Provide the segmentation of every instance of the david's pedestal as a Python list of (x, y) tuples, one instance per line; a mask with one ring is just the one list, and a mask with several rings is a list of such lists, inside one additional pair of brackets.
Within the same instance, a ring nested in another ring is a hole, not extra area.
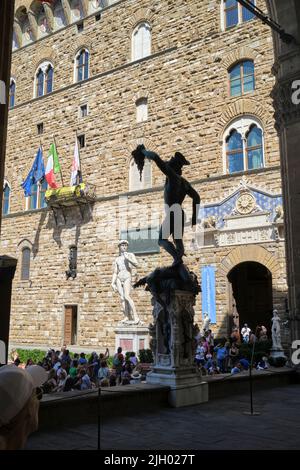
[(126, 323), (122, 323), (124, 324), (119, 324), (115, 330), (115, 351), (118, 347), (122, 347), (123, 352), (125, 353), (128, 351), (134, 351), (137, 355), (140, 349), (149, 349), (149, 328), (143, 325)]
[(193, 293), (185, 291), (174, 290), (169, 297), (167, 294), (161, 294), (159, 298), (152, 296), (153, 314), (154, 323), (150, 327), (150, 334), (152, 338), (151, 345), (155, 360), (153, 370), (147, 374), (147, 383), (154, 384), (169, 385), (171, 389), (169, 396), (169, 402), (171, 406), (178, 407), (202, 403), (208, 401), (208, 384), (202, 381), (201, 375), (196, 368), (194, 364), (195, 346), (194, 306), (195, 302), (195, 297)]

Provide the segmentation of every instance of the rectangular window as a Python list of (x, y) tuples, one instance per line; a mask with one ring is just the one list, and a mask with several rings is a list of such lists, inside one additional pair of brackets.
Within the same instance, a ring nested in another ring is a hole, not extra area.
[(72, 345), (76, 345), (78, 341), (77, 334), (78, 336), (78, 310), (77, 305), (66, 305), (65, 307), (65, 311), (64, 334), (64, 343), (67, 344)]
[(101, 19), (101, 14), (99, 13), (95, 15), (95, 21), (100, 21)]
[(37, 131), (38, 135), (42, 135), (44, 131), (44, 127), (43, 123), (39, 123), (38, 125), (37, 123)]
[(121, 239), (125, 239), (128, 240), (128, 251), (137, 254), (142, 254), (159, 253), (160, 249), (158, 244), (159, 232), (159, 227), (150, 227), (143, 229), (130, 229), (127, 231), (121, 231)]
[(87, 116), (88, 114), (88, 105), (86, 104), (79, 106), (79, 114), (80, 118), (83, 118)]
[(79, 147), (80, 149), (84, 148), (86, 144), (85, 140), (85, 136), (83, 133), (82, 135), (78, 135), (78, 141)]

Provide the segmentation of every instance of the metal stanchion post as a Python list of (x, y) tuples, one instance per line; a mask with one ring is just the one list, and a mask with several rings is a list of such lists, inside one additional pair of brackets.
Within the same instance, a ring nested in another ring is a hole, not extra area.
[(256, 339), (255, 340), (253, 343), (251, 358), (249, 369), (249, 375), (250, 395), (250, 412), (248, 411), (243, 412), (243, 414), (253, 416), (257, 416), (261, 414), (258, 412), (254, 412), (253, 409), (253, 389), (252, 370), (253, 362)]

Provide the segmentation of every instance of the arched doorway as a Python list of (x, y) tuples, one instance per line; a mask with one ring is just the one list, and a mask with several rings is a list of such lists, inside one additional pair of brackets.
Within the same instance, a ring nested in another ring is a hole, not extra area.
[[(245, 322), (254, 332), (257, 325), (264, 325), (270, 332), (273, 302), (272, 293), (272, 275), (268, 268), (260, 263), (251, 261), (247, 261), (237, 265), (231, 270), (227, 276), (232, 288), (232, 292), (238, 314), (238, 318), (240, 329)], [(231, 323), (230, 327), (234, 326)]]

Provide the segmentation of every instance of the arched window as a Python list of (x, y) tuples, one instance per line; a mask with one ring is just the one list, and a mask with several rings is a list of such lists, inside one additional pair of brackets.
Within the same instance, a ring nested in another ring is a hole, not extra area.
[(30, 278), (30, 266), (31, 250), (27, 247), (26, 247), (22, 249), (22, 255), (21, 274), (21, 280), (29, 280)]
[(10, 188), (9, 184), (5, 181), (4, 183), (3, 194), (3, 202), (2, 211), (2, 215), (6, 215), (9, 213), (10, 207)]
[(39, 66), (36, 76), (35, 83), (36, 83), (35, 88), (35, 96), (38, 97), (43, 96), (53, 91), (53, 79), (54, 71), (53, 67), (50, 63), (46, 62)]
[(129, 190), (131, 191), (135, 191), (143, 189), (150, 188), (152, 185), (152, 168), (151, 163), (149, 160), (145, 160), (145, 162), (142, 175), (142, 181), (140, 178), (140, 174), (136, 165), (133, 159), (130, 160), (129, 179)]
[[(240, 4), (237, 0), (222, 0), (221, 6), (222, 10), (222, 17), (223, 29), (229, 29), (237, 25), (255, 18), (255, 15), (251, 12), (245, 7)], [(251, 4), (255, 5), (255, 0), (251, 0)]]
[(61, 2), (61, 0), (58, 0), (55, 5), (53, 12), (54, 20), (54, 29), (57, 30), (62, 28), (67, 25), (67, 24), (63, 8)]
[(233, 173), (261, 168), (264, 166), (263, 135), (263, 130), (260, 124), (255, 118), (248, 117), (244, 117), (236, 120), (228, 127), (224, 135), (224, 170), (228, 173)]
[(230, 89), (230, 96), (240, 96), (244, 94), (255, 90), (255, 84), (254, 63), (250, 60), (240, 62), (229, 69)]
[(136, 26), (133, 32), (132, 41), (132, 60), (138, 60), (148, 56), (151, 54), (151, 33), (150, 24), (143, 22)]
[(89, 53), (86, 49), (82, 49), (84, 50), (79, 51), (76, 57), (75, 79), (76, 83), (89, 78)]
[(82, 17), (83, 19), (84, 14), (81, 0), (70, 0), (71, 16), (71, 21), (74, 22), (79, 21)]
[(147, 121), (148, 117), (148, 102), (147, 98), (141, 98), (136, 101), (136, 117), (137, 123), (143, 122)]
[(9, 93), (9, 108), (13, 108), (15, 105), (15, 98), (16, 84), (14, 80), (12, 78), (10, 82)]
[(228, 167), (228, 173), (232, 173), (245, 170), (244, 169), (243, 143), (241, 134), (237, 130), (233, 129), (230, 133), (226, 140), (226, 152)]
[(50, 65), (49, 65), (45, 75), (45, 93), (47, 94), (52, 92), (53, 88), (53, 67)]
[(45, 193), (48, 187), (47, 182), (45, 179), (42, 183), (40, 182), (37, 184), (32, 185), (31, 190), (31, 196), (27, 197), (26, 200), (27, 200), (26, 207), (27, 210), (31, 210), (43, 208), (47, 206), (46, 202), (45, 201)]
[(262, 130), (256, 126), (258, 125), (253, 124), (250, 129), (246, 136), (247, 140), (246, 141), (246, 157), (248, 165), (248, 169), (254, 169), (263, 167), (263, 149)]

